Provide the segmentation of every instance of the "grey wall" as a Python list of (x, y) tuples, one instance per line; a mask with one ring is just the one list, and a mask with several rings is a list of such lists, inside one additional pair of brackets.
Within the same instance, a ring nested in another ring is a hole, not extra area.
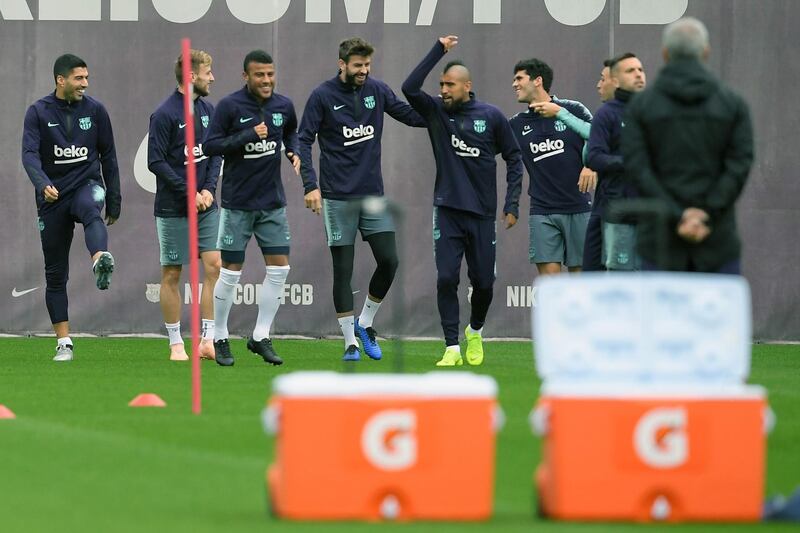
[[(752, 286), (755, 338), (800, 340), (798, 249), (792, 241), (800, 219), (794, 204), (798, 198), (793, 137), (800, 127), (796, 90), (800, 77), (800, 47), (792, 21), (800, 20), (800, 2), (786, 0), (385, 0), (335, 0), (86, 0), (77, 4), (46, 0), (0, 0), (0, 61), (3, 93), (0, 99), (0, 174), (4, 187), (0, 202), (5, 222), (1, 227), (0, 332), (46, 331), (50, 328), (43, 297), (44, 280), (32, 188), (20, 164), (20, 136), (26, 106), (52, 90), (52, 61), (66, 50), (82, 56), (90, 66), (90, 93), (106, 104), (113, 122), (123, 185), (123, 212), (118, 224), (110, 228), (110, 244), (118, 265), (111, 292), (97, 293), (80, 229), (76, 229), (69, 289), (72, 329), (97, 333), (162, 331), (159, 306), (146, 298), (147, 285), (159, 282), (158, 250), (152, 213), (153, 195), (140, 185), (150, 178), (133, 164), (147, 131), (149, 114), (175, 87), (171, 69), (183, 35), (214, 56), (213, 102), (241, 86), (241, 59), (252, 48), (264, 48), (275, 56), (279, 91), (293, 99), (299, 115), (312, 88), (335, 74), (338, 41), (357, 34), (377, 45), (372, 74), (398, 90), (405, 76), (440, 35), (455, 33), (462, 38), (454, 54), (471, 66), (477, 96), (500, 107), (509, 116), (521, 109), (510, 89), (513, 63), (522, 57), (538, 56), (555, 67), (554, 94), (583, 101), (591, 110), (600, 105), (594, 88), (603, 58), (629, 50), (640, 55), (652, 82), (660, 66), (660, 36), (664, 24), (686, 13), (703, 19), (711, 31), (713, 52), (710, 68), (751, 102), (757, 138), (757, 162), (739, 206), (745, 273)], [(404, 209), (402, 270), (399, 279), (375, 325), (381, 332), (439, 336), (430, 230), (433, 159), (426, 133), (388, 120), (383, 140), (383, 168), (387, 194)], [(321, 220), (303, 209), (300, 181), (285, 166), (284, 175), (293, 240), (290, 298), (277, 317), (275, 332), (320, 335), (338, 332), (331, 298), (330, 263)], [(535, 269), (527, 263), (527, 227), (524, 223), (498, 236), (498, 281), (486, 331), (493, 336), (529, 336), (530, 299), (515, 300), (513, 295), (530, 283)], [(231, 331), (246, 335), (255, 320), (254, 287), (264, 276), (256, 246), (250, 245), (244, 274), (245, 298), (231, 313)], [(373, 263), (367, 247), (359, 243), (354, 281), (357, 309), (363, 301)], [(407, 310), (403, 321), (397, 314), (401, 296)], [(431, 93), (438, 89), (432, 75), (425, 87)], [(15, 299), (11, 291), (39, 288)], [(504, 184), (502, 161), (497, 175)]]

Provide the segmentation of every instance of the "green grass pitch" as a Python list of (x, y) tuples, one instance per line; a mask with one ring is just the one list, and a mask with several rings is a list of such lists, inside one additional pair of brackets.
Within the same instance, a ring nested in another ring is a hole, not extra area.
[[(203, 415), (191, 415), (190, 364), (169, 362), (165, 339), (76, 338), (76, 359), (70, 363), (52, 363), (53, 339), (9, 338), (0, 340), (0, 402), (15, 411), (17, 420), (0, 420), (0, 529), (3, 533), (44, 531), (107, 532), (374, 531), (541, 531), (556, 532), (587, 531), (770, 531), (794, 529), (790, 525), (769, 524), (748, 526), (714, 525), (646, 526), (619, 524), (570, 524), (539, 521), (533, 511), (532, 473), (539, 459), (539, 441), (530, 434), (527, 418), (540, 384), (534, 373), (530, 343), (488, 342), (486, 362), (476, 371), (493, 376), (499, 382), (499, 398), (508, 420), (498, 437), (494, 519), (478, 524), (419, 523), (409, 524), (298, 523), (273, 520), (265, 506), (264, 469), (272, 459), (272, 441), (261, 432), (260, 413), (270, 393), (271, 378), (279, 373), (308, 369), (341, 370), (341, 341), (277, 340), (274, 345), (287, 362), (280, 368), (265, 366), (258, 357), (246, 351), (243, 340), (232, 341), (237, 366), (223, 369), (211, 362), (203, 362)], [(778, 424), (768, 440), (767, 494), (788, 493), (800, 483), (800, 346), (755, 345), (750, 382), (766, 385)], [(405, 372), (432, 371), (442, 345), (435, 342), (406, 342), (403, 347)], [(362, 361), (357, 366), (359, 372), (393, 372), (397, 345), (386, 340), (384, 362)], [(165, 409), (132, 409), (126, 403), (140, 392), (156, 392), (169, 404)]]

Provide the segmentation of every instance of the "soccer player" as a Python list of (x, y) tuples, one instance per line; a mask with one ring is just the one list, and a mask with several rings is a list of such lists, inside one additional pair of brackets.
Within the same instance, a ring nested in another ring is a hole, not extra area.
[[(687, 16), (671, 24), (664, 29), (662, 51), (666, 64), (653, 84), (634, 98), (628, 106), (622, 142), (622, 153), (628, 178), (632, 179), (640, 197), (653, 199), (665, 208), (667, 215), (663, 220), (642, 217), (638, 225), (638, 248), (645, 269), (692, 271), (740, 274), (741, 245), (736, 225), (735, 204), (744, 187), (753, 162), (753, 135), (749, 108), (744, 100), (715, 77), (704, 64), (710, 53), (708, 30), (702, 22)], [(661, 234), (666, 239), (666, 249), (660, 246)]]
[[(75, 222), (83, 224), (86, 247), (92, 259), (92, 267), (98, 289), (108, 290), (114, 268), (114, 259), (108, 251), (108, 236), (106, 225), (111, 225), (119, 218), (121, 209), (120, 180), (111, 125), (106, 109), (101, 103), (85, 94), (89, 76), (87, 65), (81, 58), (71, 54), (64, 54), (56, 59), (53, 69), (56, 87), (54, 92), (30, 105), (25, 116), (22, 143), (22, 163), (35, 189), (39, 228), (45, 264), (46, 289), (45, 300), (57, 341), (55, 361), (69, 361), (73, 359), (73, 343), (69, 336), (67, 283), (69, 270), (69, 255)], [(101, 214), (105, 202), (105, 224)]]
[[(385, 83), (370, 77), (374, 47), (360, 38), (352, 38), (339, 43), (338, 76), (324, 82), (313, 91), (307, 102), (300, 126), (299, 139), (306, 207), (317, 213), (323, 212), (327, 241), (332, 257), (334, 306), (344, 339), (345, 349), (343, 360), (357, 362), (360, 358), (359, 338), (366, 355), (372, 359), (381, 359), (382, 354), (373, 325), (375, 316), (393, 281), (398, 265), (394, 221), (387, 209), (374, 210), (364, 203), (365, 198), (383, 196), (384, 190), (381, 168), (381, 141), (385, 113), (408, 126), (424, 126), (422, 118), (407, 104), (399, 99)], [(358, 319), (354, 319), (354, 304), (351, 286), (355, 241), (357, 230), (370, 247), (377, 265), (369, 284), (369, 291)], [(320, 156), (319, 186), (312, 160), (312, 146), (316, 138), (319, 142)]]
[(587, 165), (599, 174), (598, 186), (593, 213), (597, 211), (602, 219), (602, 264), (608, 270), (639, 270), (638, 257), (635, 249), (636, 233), (635, 226), (630, 219), (613, 217), (605, 208), (609, 202), (636, 196), (633, 187), (624, 179), (624, 166), (621, 153), (621, 137), (624, 125), (623, 117), (627, 103), (635, 93), (644, 90), (646, 83), (646, 76), (640, 60), (633, 53), (626, 53), (612, 60), (610, 67), (610, 74), (612, 82), (616, 88), (613, 98), (600, 107), (593, 119), (588, 147)]
[(300, 160), (297, 154), (297, 120), (293, 102), (288, 98), (275, 92), (276, 70), (272, 57), (261, 49), (247, 53), (243, 63), (244, 87), (222, 99), (217, 105), (203, 151), (210, 155), (224, 155), (225, 164), (221, 214), (217, 245), (221, 251), (222, 266), (219, 279), (214, 289), (215, 347), (217, 364), (229, 367), (235, 363), (228, 339), (228, 317), (232, 304), (234, 289), (239, 281), (248, 241), (254, 235), (264, 257), (266, 274), (258, 299), (258, 314), (254, 330), (246, 345), (249, 350), (261, 356), (266, 363), (279, 365), (283, 362), (274, 349), (270, 336), (271, 326), (281, 303), (285, 281), (289, 272), (290, 233), (285, 208), (286, 202), (281, 177), (281, 149), (285, 146), (285, 154), (294, 167), (295, 173), (299, 173)]
[[(517, 62), (514, 68), (513, 86), (519, 102), (528, 104), (528, 110), (513, 116), (509, 121), (522, 151), (522, 157), (530, 178), (529, 192), (531, 203), (529, 220), (530, 234), (529, 258), (537, 267), (539, 274), (552, 274), (560, 272), (563, 263), (571, 273), (581, 270), (585, 235), (591, 207), (589, 189), (592, 183), (580, 182), (583, 167), (582, 154), (584, 142), (581, 134), (568, 127), (564, 121), (552, 114), (550, 104), (556, 104), (584, 122), (591, 122), (591, 113), (579, 102), (551, 97), (549, 93), (553, 79), (553, 72), (549, 65), (538, 59), (533, 58)], [(592, 176), (587, 176), (586, 181), (593, 181)]]
[[(184, 94), (185, 90), (182, 67), (182, 56), (178, 56), (174, 70), (178, 87), (157, 109), (150, 117), (148, 148), (148, 167), (156, 176), (157, 188), (154, 205), (160, 252), (161, 274), (160, 304), (169, 338), (171, 360), (178, 361), (188, 360), (181, 334), (181, 304), (178, 286), (183, 264), (189, 263), (186, 175), (187, 148), (185, 144)], [(200, 302), (202, 321), (202, 338), (199, 348), (201, 358), (214, 359), (213, 291), (220, 271), (220, 254), (216, 244), (219, 218), (215, 195), (222, 160), (220, 156), (209, 157), (203, 153), (203, 142), (207, 135), (214, 107), (202, 98), (208, 96), (214, 79), (211, 69), (212, 59), (208, 53), (198, 50), (190, 50), (195, 118), (195, 145), (192, 149), (196, 161), (197, 181), (195, 204), (198, 214), (199, 251), (204, 270), (204, 280)]]
[(508, 122), (499, 109), (474, 97), (469, 69), (459, 61), (452, 61), (445, 66), (440, 78), (440, 99), (422, 91), (424, 80), (439, 61), (458, 41), (457, 36), (440, 37), (430, 51), (404, 82), (402, 89), (411, 104), (425, 119), (436, 162), (433, 221), (434, 252), (437, 271), (437, 300), (446, 347), (438, 366), (454, 366), (463, 364), (459, 343), (459, 305), (457, 292), (462, 258), (465, 254), (472, 289), (470, 322), (465, 330), (467, 363), (479, 366), (483, 360), (482, 330), (492, 298), (495, 277), (497, 192), (496, 155), (501, 153), (507, 167), (507, 191), (503, 210), (506, 229), (513, 227), (517, 221), (522, 178), (521, 154)]

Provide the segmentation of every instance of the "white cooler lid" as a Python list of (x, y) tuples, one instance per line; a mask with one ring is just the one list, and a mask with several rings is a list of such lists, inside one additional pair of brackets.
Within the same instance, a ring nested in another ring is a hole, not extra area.
[(727, 275), (649, 272), (645, 273), (583, 273), (578, 276), (545, 276), (537, 278), (536, 306), (533, 313), (533, 325), (537, 371), (544, 380), (615, 381), (651, 383), (668, 381), (743, 383), (749, 374), (751, 349), (751, 314), (749, 286), (743, 277)]
[(431, 372), (424, 374), (377, 374), (373, 373), (355, 374), (346, 374), (329, 371), (298, 371), (276, 377), (273, 381), (273, 394), (289, 397), (355, 397), (392, 396), (474, 398), (495, 398), (497, 394), (497, 384), (493, 377), (465, 372)]

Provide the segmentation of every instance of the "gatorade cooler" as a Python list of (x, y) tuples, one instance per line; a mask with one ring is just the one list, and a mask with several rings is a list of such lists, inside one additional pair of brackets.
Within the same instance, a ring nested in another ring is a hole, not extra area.
[(432, 372), (424, 375), (342, 374), (331, 372), (297, 372), (277, 377), (273, 383), (273, 395), (263, 415), (265, 428), (276, 435), (275, 461), (267, 470), (266, 482), (272, 511), (278, 517), (305, 520), (487, 520), (492, 512), (494, 478), (495, 432), (501, 416), (496, 398), (497, 386), (493, 378), (464, 372)]
[(537, 369), (543, 380), (540, 398), (530, 418), (534, 431), (544, 437), (542, 461), (534, 476), (542, 515), (568, 520), (697, 521), (759, 521), (764, 490), (765, 434), (774, 420), (763, 387), (743, 384), (749, 371), (750, 353), (749, 289), (743, 278), (731, 276), (633, 273), (544, 279), (538, 287), (535, 328)]

